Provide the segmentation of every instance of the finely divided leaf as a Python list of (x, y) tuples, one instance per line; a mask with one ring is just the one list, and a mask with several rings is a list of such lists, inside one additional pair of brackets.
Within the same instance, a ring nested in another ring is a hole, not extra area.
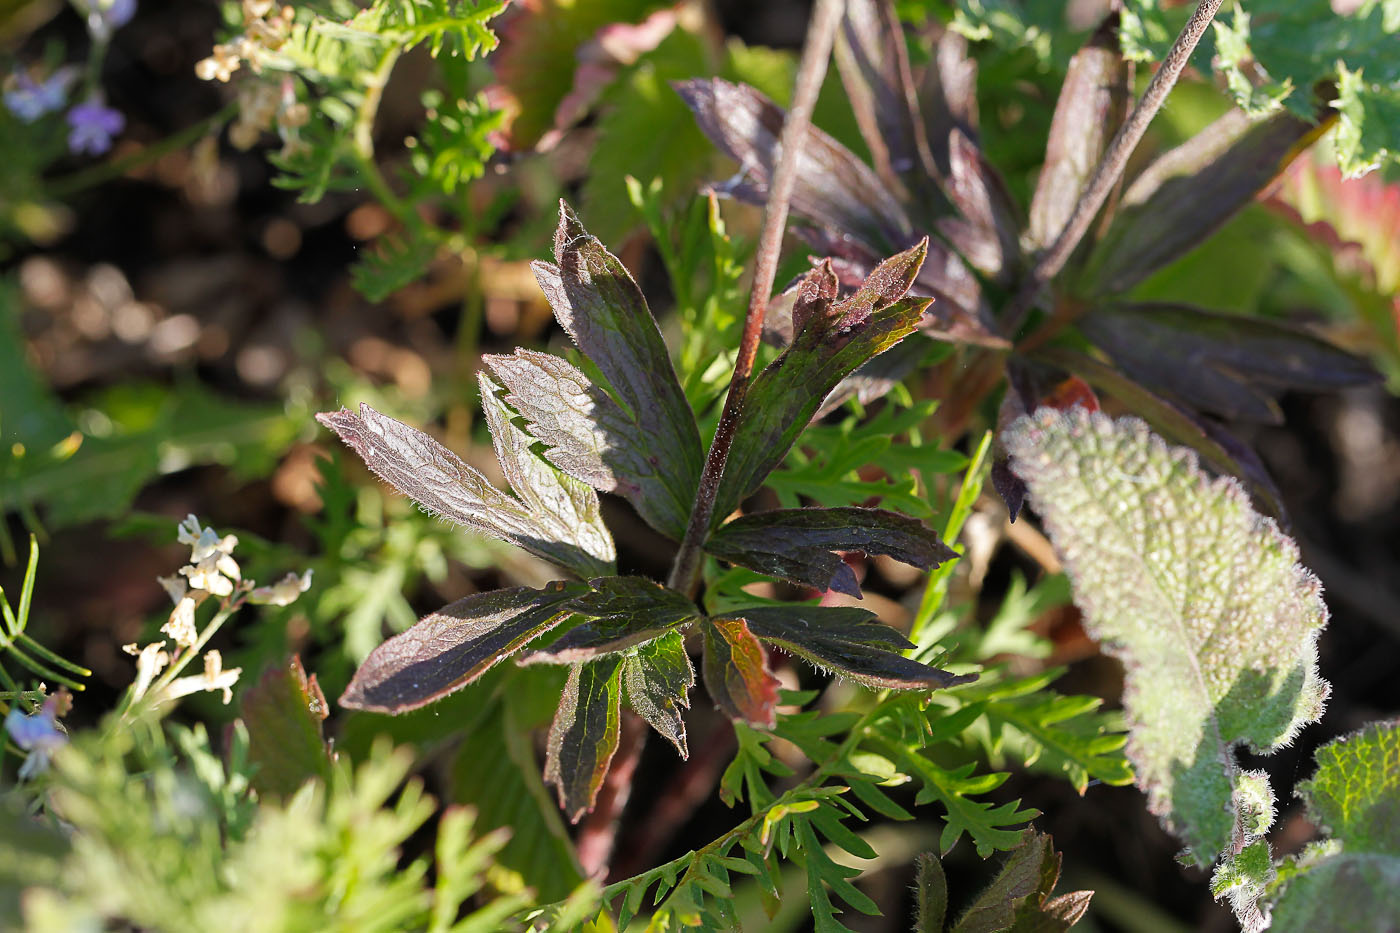
[(551, 646), (527, 656), (521, 663), (575, 663), (606, 654), (621, 652), (656, 639), (698, 617), (699, 613), (695, 605), (683, 595), (641, 576), (601, 577), (589, 582), (593, 590), (570, 603), (570, 610), (589, 621), (570, 630)]
[(860, 552), (869, 555), (886, 555), (925, 571), (957, 556), (934, 531), (918, 520), (889, 511), (856, 507), (822, 508), (779, 509), (743, 516), (722, 526), (709, 539), (704, 548), (713, 555), (734, 564), (794, 582), (859, 597), (860, 589), (852, 569), (833, 551)]
[(689, 708), (689, 692), (695, 681), (694, 671), (684, 646), (683, 638), (679, 632), (674, 631), (641, 646), (623, 662), (622, 680), (628, 701), (633, 710), (676, 747), (682, 758), (688, 758), (686, 730), (681, 710)]
[(793, 605), (761, 607), (734, 611), (736, 616), (741, 616), (754, 635), (806, 660), (822, 669), (847, 677), (873, 689), (925, 690), (946, 687), (975, 680), (977, 675), (955, 675), (910, 659), (898, 653), (915, 647), (896, 630), (879, 622), (874, 614), (860, 608)]
[(549, 733), (544, 773), (546, 781), (556, 785), (561, 807), (575, 824), (591, 808), (617, 747), (620, 731), (621, 657), (611, 656), (572, 667)]
[[(782, 460), (829, 393), (847, 375), (915, 330), (930, 299), (903, 297), (917, 275), (926, 252), (926, 241), (881, 263), (852, 297), (837, 303), (823, 299), (828, 289), (812, 289), (812, 301), (794, 308), (794, 336), (792, 344), (755, 378), (748, 392), (717, 498), (715, 512), (717, 522), (729, 515), (743, 498), (752, 493)], [(810, 278), (828, 281), (833, 273), (827, 262), (811, 272)]]
[(775, 724), (780, 683), (770, 672), (766, 651), (742, 618), (714, 618), (704, 628), (704, 655), (702, 669), (706, 688), (716, 706), (733, 719), (763, 729), (771, 729)]
[(1115, 421), (1099, 413), (1042, 409), (1014, 423), (1002, 436), (1016, 473), (1025, 481), (1065, 566), (1090, 633), (1126, 665), (1125, 705), (1131, 736), (1127, 750), (1152, 811), (1186, 842), (1196, 860), (1208, 864), (1227, 848), (1241, 827), (1227, 806), (1241, 777), (1232, 749), (1241, 742), (1266, 752), (1288, 742), (1304, 724), (1318, 719), (1329, 687), (1317, 674), (1316, 638), (1327, 617), (1317, 580), (1297, 564), (1297, 548), (1272, 522), (1255, 513), (1238, 483), (1230, 478), (1207, 480), (1191, 451), (1169, 447), (1135, 418)]
[(362, 403), (358, 416), (347, 409), (317, 415), (317, 420), (334, 431), (349, 445), (375, 474), (432, 513), (477, 531), (509, 542), (586, 578), (600, 569), (609, 570), (611, 565), (570, 540), (556, 540), (553, 521), (535, 516), (527, 506), (491, 485), (486, 478), (428, 435), (384, 415)]
[(1359, 731), (1324, 745), (1316, 752), (1317, 773), (1297, 788), (1312, 822), (1329, 836), (1296, 858), (1280, 865), (1278, 881), (1272, 894), (1272, 930), (1294, 933), (1309, 931), (1386, 929), (1400, 914), (1400, 721), (1374, 722)]
[(250, 781), (259, 794), (290, 798), (307, 779), (329, 779), (331, 759), (321, 725), (329, 714), (329, 708), (314, 674), (308, 677), (297, 654), (288, 660), (270, 667), (259, 681), (240, 696), (240, 716), (248, 730), (248, 761), (257, 766)]
[(557, 625), (570, 614), (569, 602), (588, 591), (583, 584), (556, 582), (540, 590), (520, 586), (465, 597), (425, 617), (407, 631), (391, 638), (374, 650), (358, 670), (340, 700), (341, 706), (395, 714), (414, 709), (467, 685), (486, 670)]
[(588, 485), (552, 466), (531, 449), (538, 441), (512, 423), (511, 414), (499, 396), (501, 389), (483, 373), (477, 373), (481, 399), (497, 457), (511, 488), (541, 523), (547, 525), (557, 540), (572, 543), (595, 559), (590, 566), (576, 568), (585, 576), (599, 576), (612, 572), (615, 559), (615, 549), (611, 535), (602, 520), (596, 494)]

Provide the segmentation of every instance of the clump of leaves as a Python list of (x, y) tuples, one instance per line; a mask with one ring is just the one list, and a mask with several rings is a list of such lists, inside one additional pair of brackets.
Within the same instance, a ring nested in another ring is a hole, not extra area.
[[(553, 263), (536, 262), (533, 269), (562, 326), (579, 348), (582, 365), (532, 350), (488, 358), (479, 379), (495, 450), (514, 495), (501, 491), (430, 437), (367, 407), (320, 415), (380, 477), (436, 515), (516, 544), (560, 567), (572, 577), (539, 589), (520, 587), (469, 596), (432, 614), (372, 652), (340, 699), (344, 706), (393, 713), (408, 711), (460, 688), (549, 633), (563, 633), (522, 661), (568, 665), (568, 679), (550, 735), (545, 774), (574, 820), (589, 810), (617, 746), (622, 700), (687, 755), (683, 717), (695, 675), (681, 634), (697, 629), (704, 644), (703, 679), (713, 702), (733, 719), (766, 729), (774, 726), (779, 684), (768, 668), (766, 642), (867, 686), (923, 691), (971, 680), (903, 656), (913, 645), (866, 610), (802, 605), (730, 606), (722, 615), (708, 615), (688, 596), (641, 577), (616, 575), (612, 539), (599, 514), (597, 491), (619, 494), (656, 530), (676, 540), (686, 531), (703, 461), (700, 432), (652, 315), (627, 269), (562, 204)], [(755, 378), (739, 422), (705, 549), (729, 563), (799, 583), (859, 594), (855, 578), (834, 551), (865, 551), (929, 569), (955, 556), (935, 531), (918, 521), (880, 509), (850, 507), (777, 509), (722, 521), (776, 469), (833, 387), (861, 365), (914, 331), (930, 300), (906, 295), (925, 257), (923, 242), (877, 266), (851, 297), (838, 301), (837, 273), (827, 263), (807, 275), (794, 308), (794, 343)]]

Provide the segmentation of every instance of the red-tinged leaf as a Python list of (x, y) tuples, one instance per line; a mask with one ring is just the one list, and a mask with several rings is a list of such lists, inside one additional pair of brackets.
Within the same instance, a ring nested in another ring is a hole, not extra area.
[(709, 539), (704, 548), (719, 559), (763, 573), (822, 590), (830, 589), (860, 598), (861, 592), (853, 571), (836, 552), (859, 552), (869, 555), (886, 555), (904, 563), (926, 570), (959, 556), (941, 540), (937, 533), (916, 519), (885, 510), (855, 507), (777, 509), (740, 517), (719, 528)]
[(1284, 390), (1329, 390), (1372, 383), (1381, 377), (1368, 363), (1298, 328), (1262, 318), (1215, 312), (1183, 305), (1122, 303), (1101, 306), (1078, 320), (1080, 331), (1109, 355), (1123, 371), (1147, 387), (1226, 418), (1276, 424), (1283, 420), (1274, 397)]
[(570, 630), (551, 645), (522, 659), (521, 663), (576, 663), (606, 654), (617, 653), (654, 640), (697, 618), (699, 613), (695, 605), (682, 594), (665, 588), (644, 577), (626, 576), (601, 578), (590, 581), (593, 590), (574, 600), (569, 607), (578, 616), (591, 620)]
[(739, 618), (712, 618), (705, 627), (703, 669), (704, 682), (712, 700), (719, 709), (731, 718), (761, 729), (770, 729), (775, 725), (778, 694), (781, 684), (769, 669), (766, 650), (750, 630), (746, 622)]
[(876, 172), (893, 191), (903, 187), (916, 198), (936, 202), (938, 194), (934, 178), (935, 170), (918, 105), (903, 29), (890, 0), (848, 0), (835, 47), (836, 58), (844, 87), (864, 139), (872, 155)]
[(307, 780), (329, 778), (331, 759), (322, 730), (322, 724), (329, 714), (329, 707), (313, 674), (308, 677), (297, 654), (287, 661), (271, 666), (256, 683), (242, 694), (240, 716), (248, 729), (248, 760), (256, 766), (251, 778), (252, 786), (262, 795), (289, 797)]
[(1170, 160), (1173, 174), (1148, 169), (1155, 186), (1150, 189), (1135, 182), (1126, 193), (1116, 218), (1089, 258), (1085, 281), (1088, 292), (1097, 295), (1121, 294), (1204, 241), (1277, 178), (1291, 162), (1332, 125), (1328, 118), (1314, 124), (1282, 111), (1248, 127), (1227, 147), (1220, 151), (1213, 136), (1210, 146), (1192, 147), (1195, 162), (1169, 152), (1161, 158)]
[(589, 591), (583, 584), (556, 582), (542, 589), (519, 587), (477, 594), (461, 599), (423, 618), (409, 630), (391, 638), (376, 648), (359, 668), (339, 701), (344, 707), (397, 714), (414, 709), (465, 686), (500, 661), (559, 624), (571, 614), (570, 602)]
[(915, 330), (930, 299), (901, 297), (916, 276), (924, 255), (925, 242), (882, 263), (851, 298), (804, 311), (791, 346), (753, 380), (743, 409), (716, 501), (716, 522), (729, 515), (743, 498), (752, 493), (781, 461), (831, 391), (844, 377)]
[(625, 497), (649, 524), (679, 539), (693, 504), (694, 489), (682, 490), (671, 477), (661, 472), (654, 437), (643, 428), (642, 422), (568, 361), (554, 355), (519, 348), (511, 355), (485, 355), (482, 360), (507, 389), (506, 402), (526, 420), (526, 431), (546, 445), (545, 458), (566, 473), (596, 489)]
[(554, 522), (536, 515), (523, 504), (490, 484), (486, 478), (428, 435), (384, 415), (363, 404), (358, 415), (347, 409), (317, 415), (317, 420), (340, 436), (376, 475), (432, 513), (473, 530), (515, 544), (584, 578), (611, 571), (611, 562), (603, 561), (575, 542), (556, 538)]
[[(860, 241), (869, 251), (880, 254), (910, 241), (915, 234), (903, 209), (872, 169), (826, 133), (812, 126), (804, 138), (790, 204), (794, 214)], [(715, 146), (739, 163), (741, 175), (736, 184), (726, 186), (726, 191), (750, 203), (765, 204), (785, 111), (755, 89), (717, 79), (695, 79), (674, 85), (694, 114), (698, 125)]]
[(1028, 246), (1033, 249), (1048, 249), (1063, 229), (1108, 144), (1124, 118), (1130, 98), (1129, 65), (1120, 52), (1118, 36), (1118, 13), (1112, 13), (1072, 58), (1052, 118), (1045, 158), (1032, 200), (1027, 235)]
[(555, 785), (561, 807), (572, 822), (576, 822), (591, 809), (617, 747), (620, 733), (621, 657), (611, 656), (572, 667), (549, 733), (544, 774), (545, 780)]
[(851, 679), (873, 689), (923, 690), (947, 687), (976, 680), (976, 675), (957, 675), (917, 662), (898, 653), (914, 646), (898, 632), (879, 621), (874, 614), (858, 608), (795, 605), (762, 607), (735, 611), (743, 618), (752, 634), (810, 662), (820, 668)]
[(689, 708), (689, 692), (695, 681), (694, 671), (685, 649), (682, 634), (673, 631), (656, 640), (642, 646), (633, 654), (628, 655), (623, 664), (622, 680), (628, 701), (633, 710), (676, 747), (682, 758), (688, 758), (686, 730), (681, 710)]
[(596, 564), (611, 572), (615, 559), (615, 550), (611, 534), (602, 520), (596, 493), (586, 484), (551, 465), (532, 449), (537, 440), (515, 425), (511, 419), (511, 414), (500, 397), (501, 389), (483, 373), (477, 373), (482, 404), (498, 461), (513, 491), (540, 522), (546, 525), (556, 540), (571, 543), (595, 559)]
[(1077, 407), (1082, 407), (1090, 411), (1099, 411), (1101, 407), (1097, 396), (1088, 384), (1076, 376), (1071, 376), (1054, 385), (1040, 400), (1040, 406), (1048, 406), (1064, 411)]
[(973, 267), (999, 282), (1009, 282), (1019, 266), (1020, 255), (1019, 238), (1020, 223), (1013, 200), (999, 174), (982, 155), (976, 144), (961, 130), (954, 129), (948, 136), (949, 171), (944, 181), (944, 190), (960, 214), (936, 221), (937, 228)]

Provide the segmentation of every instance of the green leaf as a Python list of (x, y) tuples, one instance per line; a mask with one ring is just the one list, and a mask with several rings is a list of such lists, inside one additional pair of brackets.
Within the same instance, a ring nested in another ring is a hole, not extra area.
[(1327, 617), (1317, 580), (1297, 564), (1297, 547), (1270, 521), (1255, 513), (1238, 483), (1231, 478), (1208, 481), (1191, 451), (1169, 447), (1137, 419), (1114, 420), (1077, 408), (1065, 413), (1045, 408), (1012, 424), (1002, 435), (1015, 471), (1027, 484), (1069, 576), (1089, 632), (1126, 665), (1125, 706), (1131, 734), (1127, 752), (1152, 811), (1185, 842), (1196, 861), (1208, 864), (1229, 846), (1239, 819), (1228, 806), (1241, 776), (1232, 748), (1243, 741), (1262, 753), (1278, 748), (1319, 715), (1329, 687), (1317, 674), (1316, 638)]
[(558, 470), (533, 451), (535, 440), (511, 421), (509, 411), (499, 397), (500, 388), (483, 373), (478, 373), (478, 382), (482, 404), (498, 461), (511, 488), (539, 523), (545, 527), (556, 541), (572, 543), (592, 560), (576, 560), (571, 568), (585, 578), (613, 573), (616, 554), (611, 534), (602, 520), (596, 493), (586, 484)]
[(789, 605), (736, 609), (732, 614), (742, 617), (753, 634), (821, 668), (852, 679), (872, 689), (924, 690), (947, 687), (976, 680), (976, 675), (956, 675), (912, 660), (899, 653), (915, 647), (894, 629), (879, 622), (874, 614), (858, 608)]
[(915, 862), (916, 870), (914, 886), (916, 898), (915, 933), (942, 933), (948, 904), (947, 880), (936, 853), (929, 852), (918, 855)]
[(270, 667), (255, 685), (242, 693), (240, 700), (240, 717), (246, 725), (248, 734), (248, 759), (256, 768), (250, 781), (260, 794), (289, 797), (308, 779), (329, 780), (331, 761), (321, 725), (329, 715), (329, 708), (314, 675), (307, 676), (298, 655), (293, 655), (289, 661)]
[(590, 581), (591, 591), (574, 600), (569, 607), (571, 611), (592, 621), (573, 628), (551, 645), (524, 658), (521, 663), (577, 663), (605, 654), (622, 652), (654, 640), (698, 617), (700, 611), (689, 599), (644, 577), (625, 576), (598, 578)]
[(1328, 833), (1328, 838), (1305, 851), (1302, 855), (1279, 866), (1279, 881), (1271, 893), (1273, 930), (1294, 933), (1303, 931), (1369, 929), (1385, 925), (1382, 919), (1400, 917), (1400, 721), (1374, 722), (1357, 732), (1335, 740), (1317, 749), (1317, 773), (1297, 788), (1313, 823)]
[(748, 391), (716, 501), (715, 516), (719, 521), (732, 512), (741, 500), (756, 490), (787, 454), (830, 391), (849, 373), (914, 331), (931, 299), (904, 297), (918, 272), (927, 250), (927, 240), (883, 262), (850, 298), (836, 302), (836, 276), (827, 260), (806, 276), (793, 309), (794, 337), (792, 344), (756, 377)]
[(983, 709), (991, 728), (994, 747), (1004, 740), (1003, 730), (1011, 729), (1011, 745), (1027, 766), (1052, 773), (1061, 773), (1082, 796), (1090, 778), (1115, 786), (1133, 783), (1134, 774), (1122, 750), (1128, 736), (1117, 730), (1122, 728), (1120, 714), (1096, 712), (1103, 701), (1096, 697), (1062, 695), (1044, 688), (1059, 672), (1049, 672), (1049, 676), (1032, 677), (1011, 696), (988, 701)]
[(544, 776), (546, 781), (555, 784), (561, 807), (574, 823), (591, 809), (619, 741), (622, 657), (608, 656), (598, 660), (573, 666), (560, 700), (560, 705), (549, 732)]
[(1035, 809), (1021, 810), (1019, 799), (996, 807), (991, 803), (974, 799), (974, 795), (985, 794), (1001, 785), (1008, 775), (1003, 773), (974, 775), (975, 764), (969, 763), (947, 770), (915, 750), (893, 741), (882, 741), (879, 746), (908, 773), (922, 784), (915, 801), (921, 806), (938, 800), (946, 809), (945, 826), (940, 838), (939, 851), (945, 855), (965, 833), (969, 835), (979, 855), (985, 858), (994, 851), (1014, 848), (1022, 838), (1022, 832), (1007, 827), (1023, 824), (1040, 815)]
[(705, 686), (714, 704), (732, 719), (763, 729), (772, 729), (775, 724), (780, 683), (770, 672), (766, 651), (742, 618), (712, 618), (704, 627), (704, 655), (702, 669)]
[(685, 724), (681, 710), (690, 708), (689, 692), (695, 681), (694, 671), (685, 649), (682, 634), (672, 631), (655, 640), (642, 645), (624, 661), (622, 679), (628, 701), (633, 710), (676, 747), (682, 758), (689, 758)]
[(339, 701), (342, 706), (395, 714), (414, 709), (463, 687), (508, 656), (560, 623), (570, 614), (569, 602), (589, 590), (582, 584), (556, 582), (541, 590), (519, 587), (471, 595), (428, 615), (407, 631), (391, 638), (375, 649), (357, 671)]
[(931, 529), (918, 520), (885, 510), (851, 507), (826, 508), (780, 509), (746, 515), (727, 523), (710, 536), (704, 549), (721, 559), (746, 568), (825, 591), (829, 589), (860, 598), (860, 588), (853, 571), (836, 552), (858, 552), (868, 555), (886, 555), (924, 571), (959, 556)]

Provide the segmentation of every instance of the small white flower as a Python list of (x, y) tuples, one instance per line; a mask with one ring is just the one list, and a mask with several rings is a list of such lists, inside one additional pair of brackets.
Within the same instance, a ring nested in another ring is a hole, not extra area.
[(164, 634), (170, 636), (179, 647), (186, 647), (195, 643), (198, 639), (198, 631), (195, 621), (195, 602), (193, 598), (185, 596), (177, 603), (166, 624), (159, 630)]
[(289, 573), (276, 583), (270, 586), (258, 587), (251, 591), (248, 597), (249, 602), (257, 604), (267, 604), (285, 606), (295, 601), (301, 593), (305, 592), (310, 588), (313, 570), (309, 569), (299, 577), (294, 573)]
[(197, 518), (194, 514), (189, 514), (186, 519), (177, 525), (177, 541), (182, 544), (194, 544), (200, 537), (202, 529)]
[(223, 702), (228, 705), (232, 698), (231, 687), (236, 684), (241, 674), (241, 668), (223, 670), (221, 655), (217, 650), (210, 650), (204, 655), (205, 666), (204, 673), (177, 678), (160, 695), (160, 701), (177, 699), (194, 693), (208, 691), (221, 691)]
[[(170, 661), (170, 656), (164, 649), (163, 640), (148, 645), (139, 651), (137, 663), (137, 675), (133, 685), (133, 702), (143, 697), (154, 680)], [(134, 649), (134, 645), (128, 647)]]
[(177, 574), (166, 577), (157, 577), (157, 581), (166, 591), (174, 603), (178, 605), (186, 596), (188, 589), (187, 581)]

